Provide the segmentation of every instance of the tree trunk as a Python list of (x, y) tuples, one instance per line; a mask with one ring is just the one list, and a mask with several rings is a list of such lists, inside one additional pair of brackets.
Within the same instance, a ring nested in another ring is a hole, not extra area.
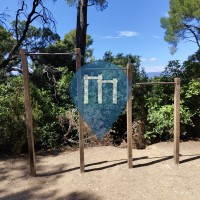
[(77, 10), (77, 17), (76, 32), (76, 48), (80, 48), (80, 37), (79, 39), (80, 33), (80, 10), (81, 0), (79, 0)]
[(81, 50), (82, 60), (84, 63), (85, 59), (86, 43), (87, 23), (87, 10), (88, 0), (79, 0), (77, 11), (77, 19), (76, 36), (76, 48), (80, 48)]

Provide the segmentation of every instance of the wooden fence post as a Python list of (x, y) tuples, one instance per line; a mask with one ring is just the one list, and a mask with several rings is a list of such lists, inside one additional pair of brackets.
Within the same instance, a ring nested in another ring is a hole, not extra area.
[[(131, 168), (132, 168), (132, 66), (129, 62), (127, 65), (127, 72), (128, 80), (127, 84), (131, 85), (130, 86), (130, 94), (128, 98), (127, 105), (127, 140), (128, 156), (128, 167)], [(127, 89), (128, 91), (128, 86)]]
[[(84, 142), (83, 125), (83, 121), (82, 117), (79, 112), (79, 140), (80, 156), (80, 172), (83, 173), (84, 171)], [(79, 84), (82, 84), (82, 81), (81, 80), (77, 80), (77, 84), (78, 98), (78, 105), (79, 103), (78, 107), (82, 106), (82, 86)], [(81, 52), (80, 48), (76, 48), (76, 71), (78, 71), (81, 67)]]
[(175, 86), (174, 95), (174, 158), (175, 164), (179, 165), (179, 154), (180, 138), (180, 78), (175, 78), (174, 81)]
[(35, 161), (35, 150), (34, 145), (33, 126), (32, 112), (30, 96), (29, 79), (29, 75), (27, 59), (26, 54), (27, 53), (25, 49), (21, 49), (21, 53), (22, 69), (24, 85), (24, 92), (25, 98), (24, 102), (25, 106), (26, 122), (27, 129), (28, 147), (29, 153), (30, 171), (30, 175), (32, 176), (36, 176)]

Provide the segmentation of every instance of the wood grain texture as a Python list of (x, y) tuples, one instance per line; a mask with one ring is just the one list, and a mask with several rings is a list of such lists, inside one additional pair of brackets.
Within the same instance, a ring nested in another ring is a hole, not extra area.
[(24, 92), (25, 98), (24, 102), (25, 106), (26, 122), (27, 129), (28, 147), (29, 153), (30, 171), (30, 175), (32, 176), (36, 176), (35, 161), (35, 151), (34, 144), (33, 127), (32, 110), (31, 106), (29, 82), (29, 74), (27, 60), (26, 54), (26, 50), (25, 49), (21, 49), (22, 70), (23, 75), (24, 87)]
[[(128, 155), (128, 167), (131, 168), (132, 168), (132, 65), (128, 63), (127, 66), (127, 72), (128, 80), (130, 87), (131, 91), (127, 102), (127, 139)], [(128, 86), (127, 89), (128, 91)]]
[[(83, 119), (81, 115), (80, 114), (79, 112), (79, 141), (80, 157), (80, 172), (83, 173), (85, 171), (84, 166), (84, 142), (83, 125)], [(78, 71), (81, 67), (81, 52), (80, 48), (76, 48), (76, 71)], [(81, 80), (77, 80), (77, 85), (78, 89), (77, 87), (78, 93), (78, 105), (79, 103), (78, 107), (82, 106), (82, 103), (81, 98), (82, 100), (81, 94), (82, 96), (81, 89)]]
[(180, 143), (180, 78), (175, 78), (174, 80), (175, 84), (174, 97), (174, 156), (175, 164), (179, 164), (179, 159)]

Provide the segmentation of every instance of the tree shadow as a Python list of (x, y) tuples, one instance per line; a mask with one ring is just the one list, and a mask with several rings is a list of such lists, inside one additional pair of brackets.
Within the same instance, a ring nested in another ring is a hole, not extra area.
[(20, 178), (24, 179), (22, 178), (27, 178), (28, 174), (27, 167), (27, 163), (24, 158), (19, 160), (18, 158), (14, 159), (9, 159), (11, 160), (6, 159), (0, 160), (0, 182), (6, 180), (9, 176), (10, 178), (10, 176), (13, 171), (17, 171), (19, 172), (15, 178)]
[(7, 172), (6, 170), (0, 167), (0, 182), (4, 180), (8, 177)]
[(58, 192), (59, 191), (55, 190), (45, 192), (41, 191), (42, 189), (42, 187), (36, 187), (32, 188), (18, 192), (9, 194), (2, 197), (1, 199), (4, 200), (17, 200), (34, 199), (55, 199), (55, 197)]
[(67, 196), (56, 199), (57, 200), (100, 200), (101, 198), (92, 193), (84, 192), (73, 192), (68, 195)]
[(6, 195), (0, 197), (3, 200), (27, 200), (25, 199), (33, 200), (37, 199), (38, 200), (48, 199), (59, 200), (100, 200), (101, 198), (96, 195), (97, 194), (86, 192), (76, 192), (76, 191), (66, 195), (64, 195), (60, 197), (59, 195), (59, 191), (58, 190), (54, 190), (48, 191), (50, 190), (44, 191), (43, 189), (45, 188), (39, 187), (35, 187), (33, 188), (32, 188), (18, 192)]
[(78, 148), (67, 148), (65, 149), (53, 149), (42, 151), (36, 152), (36, 157), (39, 156), (43, 157), (50, 156), (54, 156), (54, 157), (59, 155), (59, 154), (67, 152), (67, 153), (74, 152), (78, 150)]

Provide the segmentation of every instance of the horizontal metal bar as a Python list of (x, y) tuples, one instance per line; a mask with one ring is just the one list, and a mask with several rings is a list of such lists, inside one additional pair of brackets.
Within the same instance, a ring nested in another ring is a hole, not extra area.
[(83, 70), (124, 70), (128, 68), (105, 68), (101, 67), (103, 68), (86, 68)]
[(29, 56), (34, 55), (34, 56), (37, 55), (35, 56), (42, 55), (75, 55), (75, 53), (27, 53), (25, 54)]
[(158, 84), (174, 84), (174, 82), (142, 82), (140, 83), (136, 83), (136, 85), (145, 85)]

